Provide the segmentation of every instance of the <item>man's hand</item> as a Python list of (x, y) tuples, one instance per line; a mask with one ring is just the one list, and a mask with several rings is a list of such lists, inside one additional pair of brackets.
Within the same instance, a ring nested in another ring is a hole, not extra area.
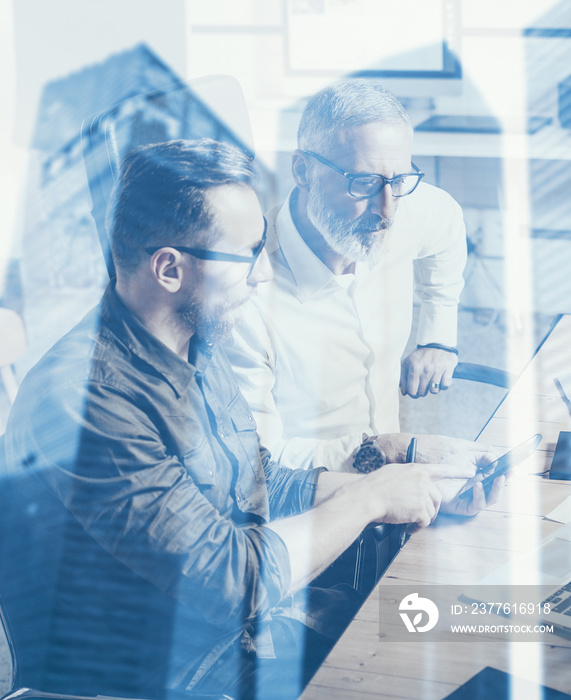
[[(361, 483), (367, 492), (366, 501), (361, 501), (361, 507), (366, 502), (372, 509), (369, 516), (370, 522), (378, 522), (398, 524), (413, 523), (418, 528), (428, 526), (436, 518), (442, 501), (441, 486), (449, 481), (454, 482), (452, 493), (453, 499), (472, 473), (472, 469), (461, 469), (457, 466), (442, 464), (421, 465), (417, 464), (411, 465), (389, 464), (364, 477)], [(457, 485), (458, 477), (465, 477)]]
[[(435, 464), (444, 463), (461, 467), (463, 473), (467, 470), (472, 470), (466, 474), (466, 478), (473, 477), (477, 471), (485, 471), (485, 467), (500, 456), (500, 452), (486, 444), (452, 437), (437, 435), (421, 435), (416, 435), (417, 443), (416, 462), (427, 464)], [(413, 435), (404, 433), (394, 433), (377, 436), (376, 441), (386, 455), (389, 462), (405, 462), (407, 448)]]
[(286, 546), (289, 555), (291, 576), (290, 593), (295, 592), (312, 580), (344, 551), (367, 525), (374, 523), (410, 524), (416, 529), (428, 526), (436, 518), (442, 499), (439, 489), (439, 483), (453, 477), (463, 478), (464, 484), (471, 473), (471, 469), (463, 472), (459, 467), (442, 464), (388, 464), (378, 470), (364, 475), (329, 472), (322, 472), (319, 476), (314, 507), (298, 515), (273, 521), (266, 525), (280, 536)]
[[(499, 451), (485, 444), (462, 439), (435, 435), (417, 435), (416, 463), (421, 463), (433, 473), (432, 465), (439, 464), (447, 469), (446, 478), (438, 478), (436, 483), (441, 495), (443, 512), (467, 515), (473, 515), (497, 500), (503, 488), (503, 480), (498, 486), (495, 481), (487, 500), (478, 485), (472, 497), (465, 499), (456, 498), (460, 492), (482, 480), (488, 473), (487, 466), (501, 456)], [(408, 434), (389, 434), (378, 436), (376, 440), (391, 461), (399, 462), (404, 461), (407, 447), (412, 436)]]
[[(506, 481), (505, 476), (499, 476), (493, 482), (487, 497), (481, 482), (484, 477), (483, 473), (478, 473), (475, 477), (467, 481), (451, 480), (441, 480), (436, 483), (442, 495), (441, 511), (444, 513), (468, 516), (473, 516), (490, 505), (498, 501), (503, 491)], [(459, 494), (472, 487), (472, 495), (462, 499), (458, 498)], [(453, 495), (451, 495), (451, 488), (454, 481), (460, 486), (459, 490)]]
[(381, 469), (366, 476), (368, 493), (374, 498), (374, 507), (376, 512), (371, 513), (370, 521), (396, 524), (412, 522), (418, 527), (427, 527), (435, 519), (440, 507), (441, 497), (439, 490), (425, 467), (406, 465), (388, 464)]
[(425, 464), (445, 463), (451, 465), (457, 465), (463, 468), (472, 468), (472, 477), (480, 470), (485, 473), (487, 465), (496, 460), (502, 454), (497, 449), (483, 443), (463, 439), (437, 435), (417, 435), (417, 446), (416, 461)]
[[(469, 480), (452, 478), (436, 479), (435, 483), (441, 495), (441, 501), (440, 512), (448, 514), (467, 516), (473, 516), (499, 500), (505, 485), (505, 476), (500, 476), (494, 481), (487, 498), (483, 487), (480, 482), (484, 478), (484, 474), (477, 474), (474, 478)], [(463, 499), (458, 499), (459, 494), (473, 486), (472, 496)], [(417, 523), (411, 523), (406, 530), (411, 534), (420, 529)]]
[(452, 383), (453, 373), (459, 359), (454, 353), (435, 348), (420, 348), (415, 350), (402, 361), (401, 367), (400, 390), (403, 395), (408, 395), (414, 398), (424, 397), (429, 393), (437, 393), (441, 390), (447, 390)]

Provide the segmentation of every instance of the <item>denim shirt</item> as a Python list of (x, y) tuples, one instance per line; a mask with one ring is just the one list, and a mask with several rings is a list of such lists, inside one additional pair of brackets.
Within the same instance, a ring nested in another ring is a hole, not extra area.
[[(224, 352), (193, 337), (186, 362), (149, 333), (121, 302), (112, 288), (108, 288), (100, 305), (44, 356), (23, 382), (11, 414), (6, 439), (8, 463), (30, 464), (89, 536), (73, 555), (75, 570), (80, 571), (85, 551), (95, 542), (110, 557), (98, 566), (98, 579), (105, 580), (105, 568), (124, 567), (130, 587), (146, 586), (146, 600), (158, 598), (150, 607), (156, 612), (167, 601), (169, 631), (157, 637), (170, 639), (169, 676), (181, 678), (200, 667), (204, 671), (247, 626), (267, 619), (290, 587), (288, 551), (280, 537), (265, 525), (272, 519), (299, 513), (312, 506), (319, 472), (280, 468), (259, 444), (254, 419), (239, 390)], [(112, 618), (108, 629), (115, 629), (122, 613), (118, 600), (129, 600), (129, 590), (102, 601), (97, 615)], [(95, 607), (80, 584), (63, 592), (84, 617)], [(66, 635), (73, 622), (69, 618), (58, 633)], [(59, 646), (72, 654), (70, 641)]]

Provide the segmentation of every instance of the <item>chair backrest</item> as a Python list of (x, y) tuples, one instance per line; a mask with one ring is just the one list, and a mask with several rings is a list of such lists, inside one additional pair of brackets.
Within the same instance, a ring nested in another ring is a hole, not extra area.
[(478, 364), (463, 362), (459, 362), (455, 368), (453, 376), (457, 379), (461, 379), (493, 385), (502, 388), (509, 389), (518, 377), (504, 370)]
[(26, 346), (26, 336), (23, 323), (19, 315), (11, 309), (0, 307), (0, 373), (6, 392), (11, 403), (14, 401), (17, 391), (18, 385), (11, 367), (19, 358), (24, 353)]
[[(15, 686), (16, 661), (15, 658), (13, 644), (10, 631), (9, 623), (3, 611), (2, 601), (0, 598), (0, 635), (2, 635), (2, 642), (7, 648), (10, 666), (9, 668), (2, 668), (2, 675), (1, 679), (2, 684), (7, 683), (8, 687), (8, 691), (12, 690)], [(4, 693), (0, 692), (0, 696), (3, 697)]]
[[(0, 590), (0, 632), (3, 636), (2, 642), (5, 642), (10, 660), (10, 669), (3, 672), (7, 675), (1, 680), (8, 681), (10, 691), (15, 687), (16, 669), (16, 662), (14, 646), (12, 638), (11, 630), (9, 621), (3, 607), (1, 592)], [(4, 435), (0, 435), (0, 474), (6, 473), (5, 451), (4, 442), (5, 440)]]
[[(208, 76), (187, 83), (179, 82), (149, 92), (137, 94), (85, 120), (82, 126), (82, 147), (92, 204), (92, 212), (110, 278), (115, 274), (105, 223), (105, 214), (112, 187), (117, 178), (121, 159), (137, 146), (175, 139), (196, 139), (205, 137), (234, 144), (253, 157), (253, 139), (245, 100), (239, 83), (232, 76)], [(274, 179), (269, 170), (257, 163), (259, 184), (258, 193), (266, 207), (269, 203), (269, 191), (274, 189)]]

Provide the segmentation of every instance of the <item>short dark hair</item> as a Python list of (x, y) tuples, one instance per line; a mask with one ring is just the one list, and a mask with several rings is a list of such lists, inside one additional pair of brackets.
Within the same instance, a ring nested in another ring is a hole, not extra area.
[(310, 98), (302, 114), (298, 131), (298, 147), (303, 150), (312, 150), (326, 153), (336, 133), (341, 129), (354, 127), (373, 122), (383, 122), (389, 124), (401, 123), (407, 127), (412, 135), (412, 128), (409, 116), (404, 108), (392, 93), (383, 88), (380, 80), (368, 78), (348, 78), (339, 81), (323, 89)]
[(196, 141), (178, 140), (142, 146), (127, 154), (121, 163), (119, 176), (111, 194), (106, 220), (113, 259), (117, 268), (126, 271), (134, 271), (145, 257), (144, 247), (184, 244), (202, 245), (213, 242), (207, 232), (213, 217), (205, 199), (205, 192), (211, 188), (227, 184), (242, 184), (252, 187), (254, 182), (254, 170), (252, 158), (234, 146), (205, 138)]

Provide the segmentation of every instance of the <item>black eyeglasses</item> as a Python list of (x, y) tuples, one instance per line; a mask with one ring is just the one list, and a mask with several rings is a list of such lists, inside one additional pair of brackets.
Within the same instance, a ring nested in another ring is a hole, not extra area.
[(267, 231), (267, 221), (264, 216), (264, 229), (262, 239), (254, 248), (251, 256), (247, 256), (208, 250), (175, 245), (166, 245), (150, 247), (145, 247), (145, 252), (151, 255), (162, 248), (166, 247), (170, 247), (180, 252), (189, 254), (196, 258), (203, 260), (223, 261), (232, 262), (250, 263), (250, 268), (248, 272), (247, 278), (249, 278), (266, 243)]
[(347, 178), (348, 182), (348, 191), (349, 195), (357, 199), (369, 198), (378, 194), (387, 184), (391, 186), (392, 195), (395, 197), (403, 197), (412, 193), (416, 188), (423, 177), (424, 173), (420, 171), (414, 163), (411, 164), (415, 172), (400, 174), (392, 178), (386, 178), (380, 174), (350, 173), (345, 171), (318, 154), (311, 151), (300, 151), (303, 153), (312, 157)]

